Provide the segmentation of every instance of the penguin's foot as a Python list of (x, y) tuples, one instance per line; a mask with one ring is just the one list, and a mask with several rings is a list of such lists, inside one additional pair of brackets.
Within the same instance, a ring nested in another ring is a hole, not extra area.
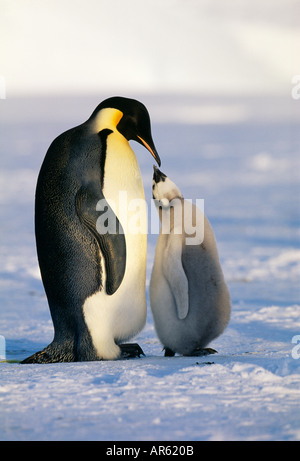
[(143, 351), (140, 346), (136, 343), (128, 343), (126, 344), (120, 344), (119, 346), (121, 350), (121, 354), (120, 358), (123, 359), (133, 358), (140, 357), (141, 355), (145, 356), (144, 352)]
[(217, 351), (211, 348), (196, 348), (189, 354), (184, 354), (187, 356), (204, 356), (217, 353)]
[(164, 356), (167, 357), (173, 357), (175, 354), (175, 352), (170, 349), (166, 347), (167, 348), (164, 348), (165, 351)]
[(74, 362), (75, 358), (72, 349), (69, 345), (59, 346), (52, 343), (45, 348), (41, 351), (37, 352), (36, 353), (20, 362), (22, 364), (37, 364), (35, 363), (42, 364), (48, 363), (67, 362)]
[(22, 364), (26, 364), (45, 363), (49, 363), (51, 362), (46, 352), (44, 351), (40, 351), (36, 353), (27, 358), (20, 362)]

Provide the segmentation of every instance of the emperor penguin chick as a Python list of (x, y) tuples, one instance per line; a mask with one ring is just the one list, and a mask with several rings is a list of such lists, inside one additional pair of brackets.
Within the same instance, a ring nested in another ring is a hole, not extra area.
[(224, 331), (230, 319), (231, 303), (229, 291), (225, 282), (218, 254), (215, 237), (211, 225), (200, 209), (190, 202), (185, 200), (177, 186), (163, 173), (154, 166), (153, 185), (153, 197), (157, 206), (161, 223), (156, 249), (150, 284), (150, 302), (156, 330), (158, 336), (165, 349), (165, 356), (173, 356), (177, 353), (187, 356), (198, 356), (217, 352), (212, 349), (204, 348)]

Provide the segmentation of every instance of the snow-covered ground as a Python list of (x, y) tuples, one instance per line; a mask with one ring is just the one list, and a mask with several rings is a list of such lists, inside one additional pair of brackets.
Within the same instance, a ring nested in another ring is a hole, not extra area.
[[(139, 97), (148, 106), (153, 124), (153, 136), (162, 161), (161, 169), (177, 183), (186, 198), (204, 198), (206, 213), (215, 231), (221, 260), (232, 298), (232, 315), (230, 323), (223, 335), (211, 344), (219, 353), (206, 357), (163, 357), (162, 348), (156, 336), (150, 311), (146, 327), (136, 339), (144, 350), (146, 357), (124, 361), (37, 365), (20, 365), (18, 361), (41, 349), (52, 340), (53, 329), (36, 259), (33, 225), (34, 190), (39, 167), (50, 143), (59, 133), (85, 120), (103, 97), (2, 100), (0, 104), (0, 211), (1, 215), (0, 320), (0, 333), (6, 340), (6, 362), (0, 363), (0, 440), (179, 440), (300, 440), (300, 310), (300, 250), (299, 246), (300, 190), (300, 141), (299, 122), (300, 100), (284, 99), (219, 99), (148, 95)], [(132, 143), (138, 157), (149, 202), (151, 196), (152, 158), (140, 145)], [(148, 243), (147, 295), (157, 235), (149, 235)]]

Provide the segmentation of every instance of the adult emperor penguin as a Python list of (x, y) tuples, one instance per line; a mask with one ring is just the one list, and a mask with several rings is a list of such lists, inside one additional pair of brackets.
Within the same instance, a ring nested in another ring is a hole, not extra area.
[[(152, 139), (149, 114), (145, 106), (136, 100), (120, 97), (113, 97), (101, 102), (86, 122), (58, 136), (50, 146), (40, 170), (36, 189), (35, 212), (35, 227), (38, 258), (43, 282), (54, 326), (54, 339), (46, 348), (26, 359), (22, 363), (42, 363), (99, 360), (108, 360), (141, 355), (144, 351), (136, 344), (121, 344), (140, 332), (146, 322), (146, 304), (145, 293), (147, 226), (143, 184), (136, 157), (128, 142), (133, 139), (145, 146), (160, 165), (160, 160)], [(138, 199), (140, 225), (137, 232), (128, 231), (127, 223), (137, 212), (135, 207), (130, 207), (130, 201)], [(124, 201), (119, 205), (120, 193), (124, 194), (128, 207), (124, 210)], [(106, 223), (113, 218), (115, 226), (112, 231)]]
[(184, 200), (178, 187), (164, 174), (158, 168), (154, 167), (153, 184), (153, 195), (160, 215), (161, 227), (157, 243), (150, 284), (150, 302), (157, 334), (165, 349), (165, 356), (172, 356), (176, 353), (184, 355), (203, 355), (217, 352), (211, 348), (204, 349), (209, 343), (223, 332), (229, 321), (231, 308), (230, 295), (221, 268), (214, 234), (211, 225), (200, 209), (190, 202)]

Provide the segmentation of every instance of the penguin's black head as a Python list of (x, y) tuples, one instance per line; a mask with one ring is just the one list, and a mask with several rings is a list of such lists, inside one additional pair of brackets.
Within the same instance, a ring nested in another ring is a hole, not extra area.
[(154, 165), (153, 167), (154, 171), (153, 174), (152, 191), (152, 195), (153, 199), (158, 200), (162, 206), (169, 206), (170, 201), (176, 198), (183, 198), (183, 197), (179, 189), (174, 182), (170, 180), (170, 178), (161, 171)]
[(92, 116), (99, 112), (101, 110), (107, 108), (113, 108), (121, 111), (123, 115), (116, 127), (119, 132), (128, 140), (133, 140), (138, 142), (148, 149), (160, 167), (161, 162), (153, 141), (151, 131), (151, 127), (149, 114), (146, 108), (143, 104), (136, 100), (123, 97), (111, 97), (111, 98), (104, 100), (95, 110)]
[(155, 183), (159, 183), (161, 181), (165, 182), (164, 181), (166, 180), (167, 176), (154, 165), (153, 166), (154, 171), (153, 174), (153, 181), (155, 181)]

